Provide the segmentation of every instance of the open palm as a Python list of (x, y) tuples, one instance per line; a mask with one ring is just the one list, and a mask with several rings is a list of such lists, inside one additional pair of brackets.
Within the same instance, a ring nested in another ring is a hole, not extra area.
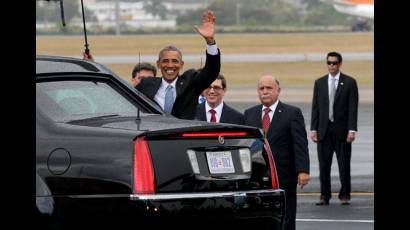
[(202, 17), (202, 21), (203, 23), (201, 27), (195, 26), (194, 26), (197, 32), (206, 39), (213, 39), (215, 32), (215, 23), (216, 19), (213, 12), (210, 10), (208, 10)]

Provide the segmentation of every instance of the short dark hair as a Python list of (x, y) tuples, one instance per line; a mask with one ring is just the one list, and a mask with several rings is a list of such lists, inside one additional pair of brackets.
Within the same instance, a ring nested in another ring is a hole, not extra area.
[(177, 53), (181, 56), (180, 57), (182, 61), (182, 52), (176, 47), (172, 45), (168, 45), (170, 46), (167, 46), (162, 49), (161, 50), (159, 53), (158, 60), (161, 60), (161, 58), (164, 52), (170, 51), (174, 51), (179, 52)]
[(225, 77), (221, 74), (220, 73), (216, 79), (217, 81), (218, 79), (221, 80), (222, 86), (224, 90), (227, 86), (227, 83)]
[(135, 78), (138, 72), (140, 72), (142, 70), (152, 71), (155, 78), (157, 71), (156, 67), (149, 63), (143, 62), (144, 63), (140, 63), (136, 64), (132, 71), (132, 77)]
[(329, 56), (336, 57), (337, 57), (339, 63), (342, 63), (342, 55), (340, 53), (336, 52), (332, 51), (334, 52), (329, 52), (327, 55), (326, 60), (327, 60)]

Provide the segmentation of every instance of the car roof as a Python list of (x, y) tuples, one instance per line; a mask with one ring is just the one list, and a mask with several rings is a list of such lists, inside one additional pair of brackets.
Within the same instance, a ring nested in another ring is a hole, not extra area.
[(102, 65), (94, 62), (77, 58), (57, 56), (40, 55), (36, 55), (36, 74), (47, 73), (61, 73), (80, 72), (101, 73), (112, 74), (112, 72)]

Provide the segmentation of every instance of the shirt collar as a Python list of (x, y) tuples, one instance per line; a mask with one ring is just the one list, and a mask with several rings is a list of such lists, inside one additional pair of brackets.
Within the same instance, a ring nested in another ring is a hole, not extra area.
[[(334, 77), (337, 82), (339, 81), (340, 75), (340, 70)], [(328, 77), (328, 81), (330, 82), (333, 77), (329, 72)]]
[(209, 112), (210, 109), (214, 109), (216, 112), (216, 114), (220, 115), (222, 114), (223, 104), (224, 104), (223, 101), (223, 99), (220, 104), (214, 108), (211, 108), (206, 100), (205, 104), (205, 108), (206, 112)]
[(168, 82), (163, 79), (165, 78), (162, 78), (162, 83), (161, 83), (164, 88), (167, 88), (168, 85), (172, 85), (173, 88), (175, 88), (177, 80), (178, 80), (178, 77), (177, 77), (170, 83), (168, 83)]
[[(275, 113), (275, 110), (278, 104), (279, 100), (278, 98), (275, 103), (270, 106), (269, 107), (273, 113), (274, 111)], [(262, 110), (262, 114), (264, 114), (264, 109), (268, 107), (267, 106), (263, 105)]]

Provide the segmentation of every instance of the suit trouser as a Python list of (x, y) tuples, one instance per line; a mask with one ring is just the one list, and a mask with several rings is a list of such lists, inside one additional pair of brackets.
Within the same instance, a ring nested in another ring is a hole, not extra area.
[(350, 200), (351, 184), (350, 166), (351, 156), (351, 143), (346, 143), (347, 135), (342, 139), (338, 137), (335, 131), (335, 127), (333, 123), (329, 121), (327, 133), (324, 138), (318, 142), (318, 155), (320, 175), (321, 199), (329, 200), (331, 197), (331, 169), (333, 154), (335, 151), (337, 159), (339, 171), (339, 176), (341, 184), (341, 188), (338, 195), (339, 199), (345, 198)]
[(286, 206), (286, 208), (285, 225), (284, 230), (295, 230), (296, 212), (297, 205), (296, 186), (292, 189), (284, 188), (285, 192)]

